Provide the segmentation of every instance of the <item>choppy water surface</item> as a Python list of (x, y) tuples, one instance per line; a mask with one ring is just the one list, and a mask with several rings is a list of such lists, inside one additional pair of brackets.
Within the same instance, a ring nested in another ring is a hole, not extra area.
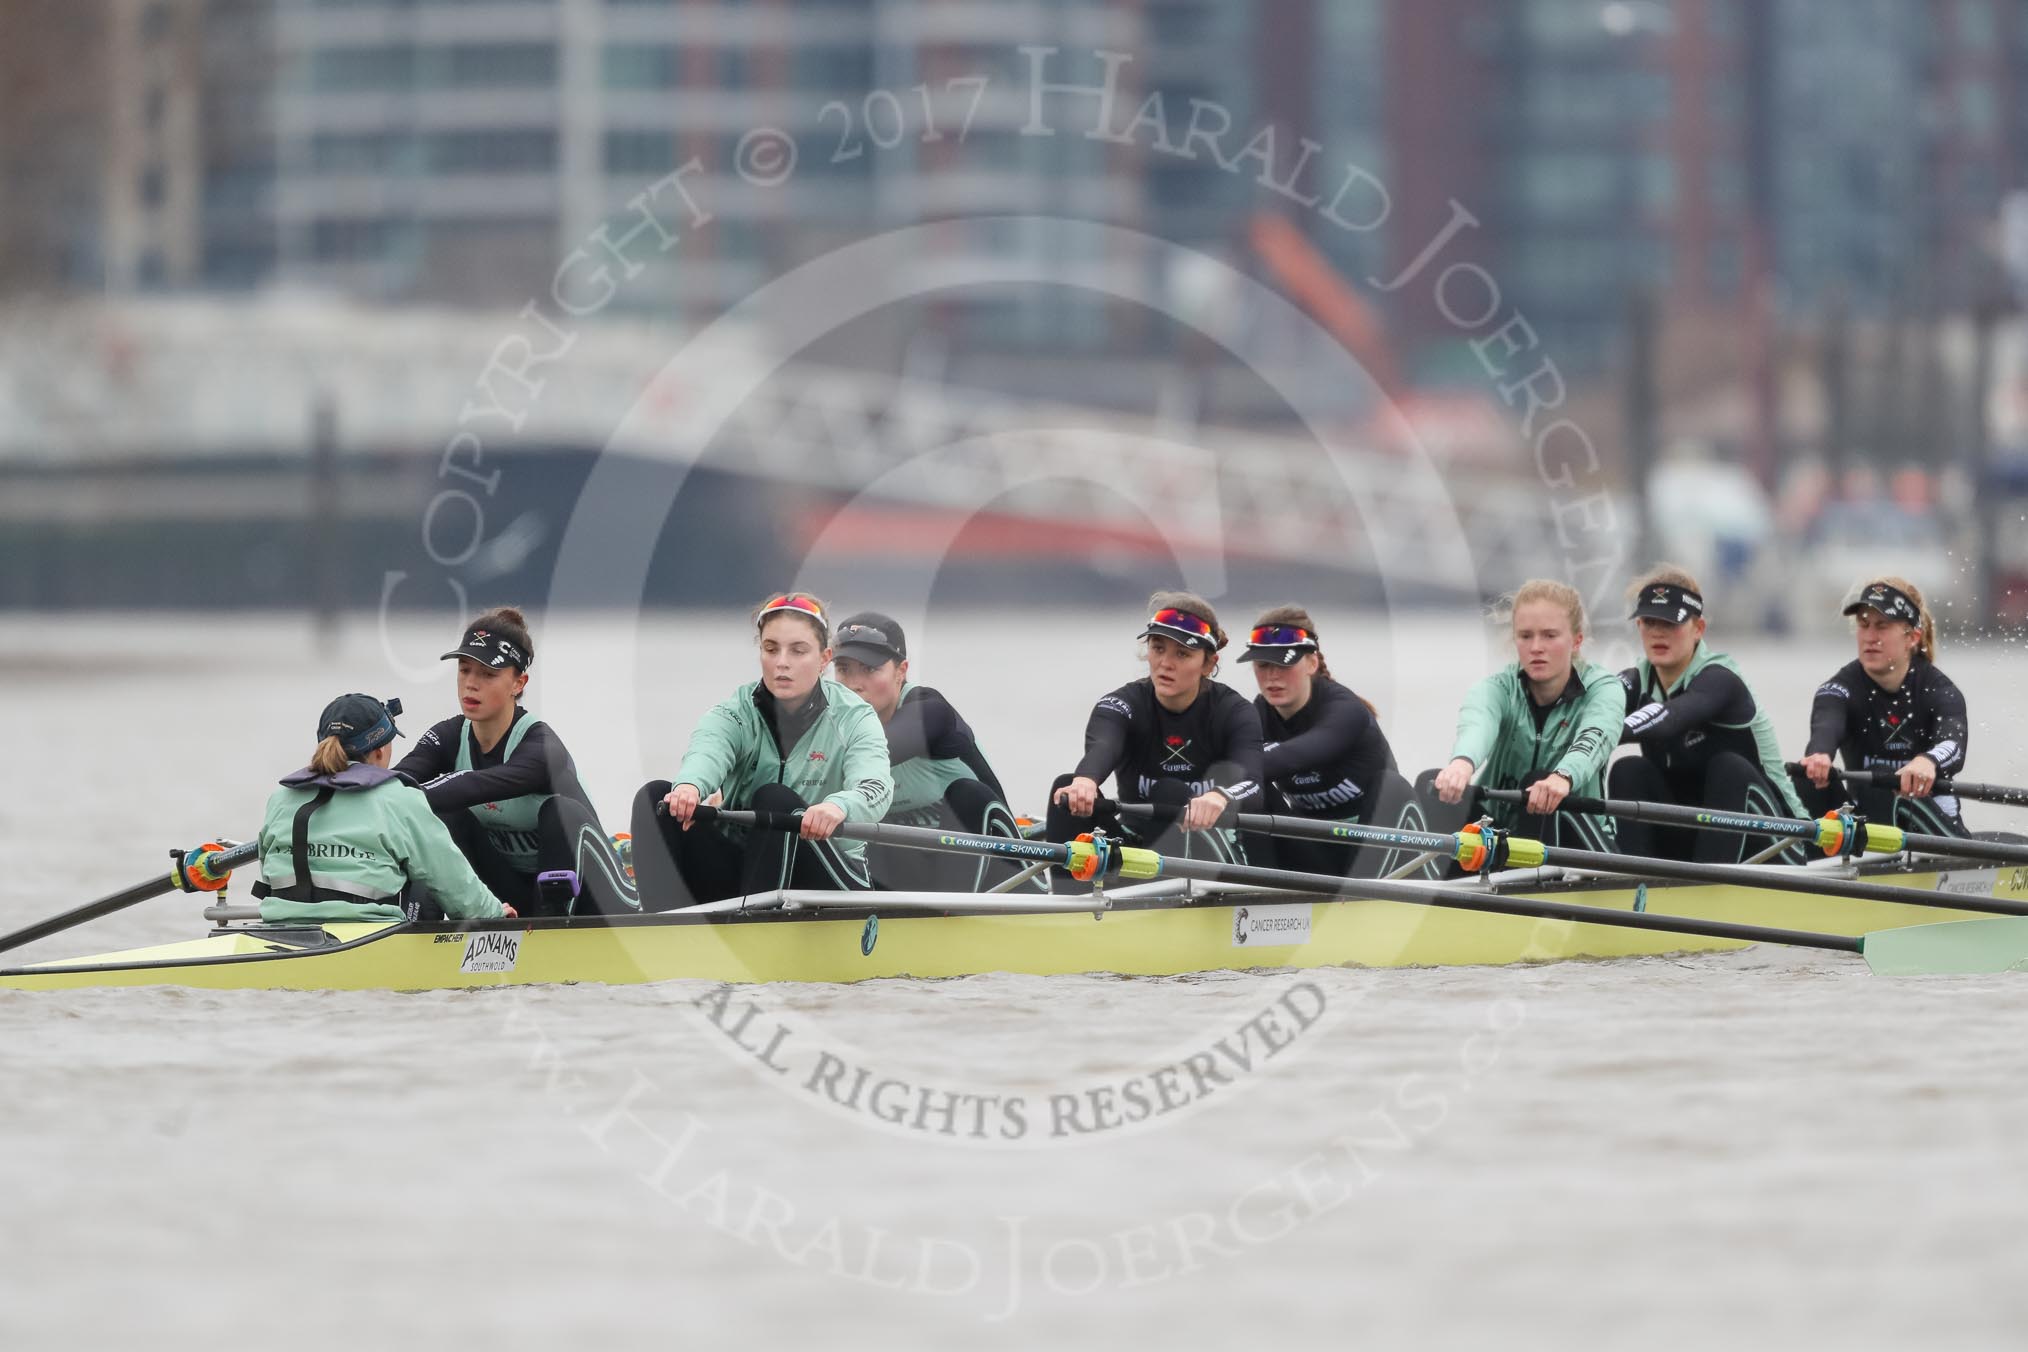
[[(1693, 1344), (1724, 1337), (1848, 1346), (1924, 1341), (2018, 1346), (2028, 1323), (2021, 1130), (2028, 1124), (2028, 978), (1882, 980), (1830, 955), (1759, 950), (1706, 958), (1489, 970), (1224, 974), (1189, 980), (983, 978), (754, 991), (713, 1011), (704, 985), (403, 995), (0, 992), (0, 1337), (6, 1345), (337, 1346), (484, 1336), (513, 1347), (916, 1342), (1220, 1345), (1453, 1342)], [(271, 780), (303, 759), (317, 708), (346, 688), (407, 697), (411, 732), (452, 707), (437, 628), (356, 629), (334, 646), (295, 622), (251, 621), (208, 643), (189, 620), (0, 621), (15, 777), (0, 803), (0, 927), (20, 923), (143, 877), (177, 844), (250, 832)], [(736, 617), (548, 627), (531, 702), (567, 738), (610, 825), (648, 772), (667, 773), (694, 717), (751, 663)], [(1026, 806), (1075, 758), (1089, 699), (1131, 674), (1131, 617), (935, 616), (917, 639), (919, 677), (952, 695)], [(1438, 760), (1462, 689), (1490, 658), (1473, 626), (1322, 617), (1334, 667), (1378, 702), (1405, 767)], [(2018, 648), (1946, 651), (1973, 704), (1976, 777), (2028, 780)], [(1810, 692), (1846, 655), (1828, 640), (1733, 647), (1791, 743), (1799, 744)], [(168, 897), (32, 950), (56, 957), (197, 934), (194, 902)], [(807, 1054), (786, 1076), (761, 1063), (771, 1028)], [(837, 1063), (820, 1084), (804, 1074), (818, 1048)]]

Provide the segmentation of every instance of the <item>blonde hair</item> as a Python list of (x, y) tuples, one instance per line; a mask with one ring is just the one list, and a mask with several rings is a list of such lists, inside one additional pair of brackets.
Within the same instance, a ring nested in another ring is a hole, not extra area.
[(353, 761), (345, 750), (339, 737), (327, 736), (318, 743), (308, 767), (320, 775), (336, 775), (348, 767)]
[(1588, 621), (1582, 597), (1575, 588), (1559, 581), (1537, 578), (1525, 581), (1514, 591), (1499, 599), (1493, 609), (1494, 618), (1511, 626), (1515, 612), (1523, 605), (1538, 602), (1545, 602), (1561, 607), (1568, 618), (1573, 634), (1582, 638), (1588, 631)]
[(1903, 591), (1916, 605), (1919, 613), (1919, 622), (1915, 627), (1919, 637), (1918, 654), (1926, 660), (1934, 664), (1936, 651), (1936, 627), (1933, 614), (1921, 592), (1913, 582), (1899, 576), (1883, 575), (1864, 581), (1858, 590), (1861, 594), (1872, 585), (1881, 584)]
[(815, 631), (820, 647), (829, 647), (829, 604), (812, 592), (800, 590), (776, 591), (752, 608), (750, 615), (758, 633), (765, 623), (763, 616), (770, 603), (780, 597), (799, 597), (814, 603), (823, 614), (817, 616), (793, 606), (779, 610), (774, 614), (794, 616), (809, 624)]
[(1625, 594), (1627, 601), (1636, 601), (1642, 591), (1651, 586), (1664, 585), (1679, 587), (1703, 596), (1703, 588), (1687, 570), (1673, 563), (1661, 562), (1654, 565), (1631, 584)]

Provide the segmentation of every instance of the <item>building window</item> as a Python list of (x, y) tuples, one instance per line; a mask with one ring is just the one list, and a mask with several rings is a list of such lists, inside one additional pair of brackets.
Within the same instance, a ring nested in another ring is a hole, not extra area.
[(1716, 297), (1729, 298), (1737, 295), (1742, 284), (1744, 272), (1742, 251), (1738, 241), (1730, 239), (1719, 239), (1711, 242), (1707, 250), (1706, 273), (1708, 290)]
[(1622, 167), (1614, 156), (1596, 153), (1548, 153), (1521, 158), (1516, 165), (1516, 185), (1524, 207), (1532, 214), (1562, 219), (1597, 216), (1612, 211), (1622, 196)]
[(673, 133), (629, 130), (607, 131), (604, 140), (604, 167), (608, 174), (633, 174), (660, 175), (671, 171), (676, 167), (677, 139)]
[(1172, 2), (1151, 6), (1146, 16), (1148, 36), (1157, 46), (1188, 47), (1200, 44), (1210, 33), (1212, 17), (1201, 4)]
[(1641, 204), (1645, 211), (1654, 215), (1666, 214), (1674, 210), (1676, 203), (1676, 183), (1674, 162), (1664, 153), (1648, 153), (1641, 156), (1638, 165), (1638, 179)]
[(556, 78), (556, 48), (547, 43), (499, 43), (495, 44), (462, 44), (422, 49), (418, 58), (419, 83), (427, 88), (521, 88), (554, 85)]
[(394, 138), (383, 132), (363, 133), (318, 133), (311, 138), (308, 149), (308, 162), (312, 171), (324, 173), (377, 172), (390, 168), (394, 161)]
[(434, 133), (421, 138), (423, 165), (428, 172), (445, 174), (530, 172), (553, 169), (557, 159), (557, 135), (551, 130), (489, 129)]
[(603, 83), (608, 89), (659, 89), (676, 87), (679, 82), (679, 52), (673, 45), (613, 44), (605, 47), (602, 55)]
[(273, 269), (275, 258), (273, 245), (236, 243), (227, 244), (213, 243), (205, 246), (203, 267), (206, 283), (217, 287), (237, 289), (259, 285)]
[(316, 261), (334, 263), (371, 261), (387, 256), (392, 240), (392, 224), (385, 219), (340, 218), (315, 220), (311, 227), (310, 253)]
[(1958, 0), (1956, 12), (1956, 34), (1960, 48), (1974, 52), (1989, 52), (1998, 44), (1998, 22), (1991, 0)]
[(142, 205), (148, 208), (159, 208), (165, 199), (164, 174), (160, 166), (150, 166), (143, 170), (139, 177), (138, 192)]
[(1982, 78), (1968, 77), (1960, 82), (1957, 89), (1957, 112), (1960, 125), (1965, 132), (1982, 141), (1990, 141), (1994, 138), (1998, 124), (1998, 108), (1992, 84)]
[(1723, 218), (1734, 218), (1743, 210), (1746, 202), (1746, 176), (1744, 164), (1735, 158), (1713, 158), (1708, 165), (1707, 196), (1714, 215)]
[(227, 167), (214, 166), (208, 169), (204, 178), (204, 206), (207, 211), (244, 211), (258, 206), (273, 184), (273, 167), (265, 163), (249, 163)]
[(405, 88), (413, 83), (415, 72), (415, 49), (405, 46), (326, 47), (313, 53), (310, 60), (309, 86), (317, 92), (364, 92), (387, 91)]
[(874, 57), (871, 49), (863, 46), (811, 46), (796, 49), (792, 55), (790, 82), (798, 90), (816, 93), (859, 95), (871, 89), (874, 83)]

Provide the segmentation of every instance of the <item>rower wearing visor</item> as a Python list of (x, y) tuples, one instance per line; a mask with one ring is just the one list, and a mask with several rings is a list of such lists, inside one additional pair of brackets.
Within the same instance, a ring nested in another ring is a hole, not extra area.
[[(826, 606), (805, 592), (785, 592), (764, 601), (754, 612), (760, 674), (706, 713), (692, 736), (673, 780), (652, 781), (638, 793), (633, 810), (636, 873), (644, 906), (655, 911), (779, 889), (862, 890), (872, 887), (863, 842), (837, 837), (839, 824), (880, 822), (894, 797), (887, 741), (874, 708), (845, 686), (822, 676), (833, 655)], [(698, 822), (696, 812), (705, 803), (730, 809), (801, 815), (797, 832)]]
[[(1460, 710), (1451, 759), (1440, 771), (1425, 773), (1417, 786), (1426, 829), (1452, 831), (1483, 814), (1518, 835), (1568, 847), (1599, 850), (1615, 849), (1612, 820), (1557, 811), (1566, 796), (1602, 796), (1609, 761), (1620, 740), (1626, 697), (1613, 671), (1583, 659), (1588, 627), (1583, 600), (1574, 588), (1554, 580), (1530, 579), (1503, 601), (1516, 661), (1473, 685)], [(1523, 803), (1483, 802), (1473, 783), (1482, 788), (1527, 791)]]
[[(1048, 839), (1064, 843), (1099, 826), (1110, 834), (1169, 853), (1230, 863), (1245, 859), (1234, 832), (1218, 823), (1231, 812), (1258, 811), (1262, 804), (1261, 728), (1252, 706), (1242, 695), (1213, 679), (1220, 651), (1229, 642), (1208, 602), (1187, 592), (1156, 592), (1150, 602), (1149, 617), (1140, 633), (1148, 675), (1100, 697), (1087, 721), (1084, 755), (1075, 770), (1053, 782), (1047, 822)], [(1099, 786), (1112, 776), (1119, 802), (1154, 805), (1153, 818), (1121, 817)], [(1082, 887), (1057, 878), (1053, 884), (1060, 890)]]
[[(1281, 605), (1259, 616), (1237, 661), (1251, 665), (1260, 694), (1253, 701), (1263, 736), (1264, 811), (1322, 821), (1394, 827), (1411, 794), (1370, 703), (1331, 677), (1313, 618), (1302, 607)], [(1392, 851), (1248, 832), (1241, 838), (1250, 863), (1342, 876), (1375, 877), (1393, 865)]]
[[(971, 728), (938, 690), (910, 682), (907, 639), (899, 622), (870, 610), (842, 620), (834, 637), (833, 670), (838, 681), (870, 704), (884, 727), (894, 785), (894, 798), (883, 820), (890, 824), (1017, 838), (1022, 834), (995, 773), (981, 751)], [(992, 860), (873, 843), (867, 850), (871, 869), (880, 887), (895, 890), (978, 891), (993, 885), (1008, 869)]]
[[(1935, 665), (1935, 621), (1917, 587), (1904, 578), (1887, 576), (1865, 582), (1842, 612), (1854, 619), (1857, 657), (1816, 690), (1806, 752), (1793, 778), (1796, 791), (1814, 816), (1854, 801), (1867, 817), (1915, 832), (1939, 835), (1967, 835), (1957, 798), (1934, 793), (1939, 780), (1963, 774), (1969, 727), (1963, 692)], [(1897, 784), (1853, 791), (1832, 763), (1835, 752), (1846, 768), (1894, 776)]]
[(512, 917), (517, 911), (501, 902), (471, 868), (421, 791), (388, 768), (401, 702), (348, 693), (330, 703), (318, 719), (316, 748), (308, 766), (284, 777), (268, 801), (259, 838), (261, 879), (252, 887), (264, 922), (397, 921), (413, 918), (427, 904), (458, 920)]
[[(579, 781), (571, 755), (553, 729), (522, 706), (535, 648), (522, 611), (504, 606), (476, 617), (443, 660), (456, 662), (454, 686), (461, 713), (430, 726), (394, 770), (421, 785), (473, 868), (498, 897), (528, 914), (631, 913), (640, 910), (634, 890)], [(548, 886), (537, 885), (542, 875), (552, 875)]]
[[(1610, 797), (1691, 806), (1749, 815), (1802, 817), (1805, 810), (1791, 785), (1770, 718), (1728, 655), (1711, 651), (1704, 641), (1707, 622), (1701, 587), (1684, 569), (1664, 564), (1653, 569), (1628, 591), (1644, 654), (1636, 666), (1621, 673), (1626, 709), (1621, 740), (1639, 745), (1641, 756), (1622, 758), (1611, 767), (1608, 781)], [(1627, 853), (1711, 863), (1734, 863), (1768, 843), (1766, 838), (1657, 825), (1623, 818), (1617, 823), (1621, 846)]]

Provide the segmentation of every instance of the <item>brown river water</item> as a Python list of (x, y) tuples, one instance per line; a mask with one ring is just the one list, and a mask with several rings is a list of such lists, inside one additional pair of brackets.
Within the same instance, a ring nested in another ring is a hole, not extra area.
[[(2028, 1339), (2028, 1167), (2028, 977), (1880, 979), (1834, 954), (1761, 949), (1690, 958), (1491, 969), (1225, 974), (1174, 980), (1008, 977), (720, 992), (692, 983), (412, 994), (0, 993), (0, 1348), (494, 1345), (499, 1347), (1253, 1345), (2022, 1346)], [(453, 708), (447, 670), (433, 665), (456, 626), (353, 622), (336, 638), (285, 619), (235, 621), (207, 639), (197, 617), (1, 618), (0, 654), (16, 773), (0, 804), (0, 928), (9, 928), (147, 876), (174, 845), (251, 832), (272, 779), (303, 761), (321, 703), (348, 688), (406, 697), (410, 733)], [(638, 782), (672, 767), (691, 722), (753, 663), (737, 615), (544, 625), (530, 704), (564, 735), (611, 826)], [(1026, 809), (1076, 756), (1090, 699), (1133, 674), (1132, 616), (934, 614), (914, 632), (918, 678), (951, 696)], [(1498, 654), (1470, 619), (1319, 615), (1335, 670), (1378, 704), (1405, 770), (1439, 759), (1462, 691)], [(1972, 777), (2028, 781), (2021, 649), (1995, 644), (1942, 654), (1972, 703)], [(1797, 750), (1811, 692), (1850, 652), (1831, 636), (1731, 645)], [(198, 935), (197, 903), (170, 896), (38, 945), (28, 956), (54, 957)], [(761, 1056), (772, 1029), (832, 1059), (830, 1080), (775, 1072)], [(1208, 1054), (1224, 1073), (1209, 1080), (1182, 1069)], [(2024, 826), (1973, 807), (1975, 825)]]

